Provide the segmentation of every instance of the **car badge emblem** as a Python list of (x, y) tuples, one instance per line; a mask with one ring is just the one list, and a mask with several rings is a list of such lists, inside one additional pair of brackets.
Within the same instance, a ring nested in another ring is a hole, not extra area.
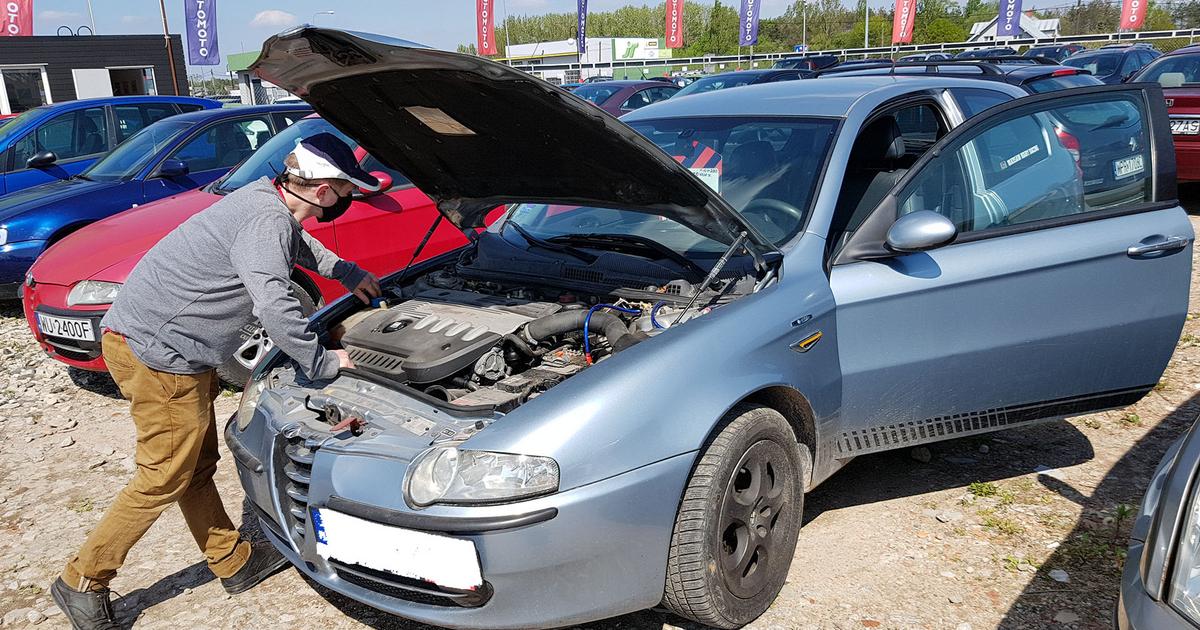
[(1130, 151), (1135, 152), (1139, 149), (1137, 143), (1136, 138), (1132, 137), (1129, 140)]
[(1169, 107), (1173, 107), (1174, 105), (1174, 99), (1172, 98), (1167, 98), (1166, 100), (1165, 98), (1166, 106)]

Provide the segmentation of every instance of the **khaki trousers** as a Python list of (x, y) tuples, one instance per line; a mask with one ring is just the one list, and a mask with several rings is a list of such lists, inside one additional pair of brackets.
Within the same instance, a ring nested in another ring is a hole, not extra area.
[(250, 544), (241, 540), (222, 504), (213, 479), (219, 454), (213, 401), (219, 389), (215, 371), (192, 375), (180, 375), (156, 371), (139, 362), (122, 336), (106, 331), (101, 339), (104, 359), (123, 396), (131, 402), (131, 412), (137, 432), (135, 476), (122, 490), (74, 558), (68, 564), (62, 576), (68, 586), (81, 591), (105, 588), (124, 562), (129, 551), (169, 505), (178, 503), (188, 526), (214, 574), (222, 579), (234, 575), (250, 557)]

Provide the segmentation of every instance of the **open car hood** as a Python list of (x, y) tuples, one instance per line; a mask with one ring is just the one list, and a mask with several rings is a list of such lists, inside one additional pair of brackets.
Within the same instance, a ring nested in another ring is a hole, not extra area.
[(521, 202), (567, 204), (627, 209), (665, 216), (727, 245), (745, 230), (755, 254), (774, 249), (728, 203), (645, 137), (584, 100), (519, 70), (474, 56), (431, 49), (411, 42), (373, 35), (304, 26), (268, 38), (259, 57), (250, 67), (257, 75), (308, 101), (317, 113), (356, 140), (378, 159), (408, 176), (416, 186), (434, 200), (443, 215), (461, 229), (483, 227), (485, 215), (500, 204)]

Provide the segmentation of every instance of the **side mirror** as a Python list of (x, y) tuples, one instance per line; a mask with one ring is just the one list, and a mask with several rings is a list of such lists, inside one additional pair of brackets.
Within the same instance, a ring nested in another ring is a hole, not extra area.
[(29, 168), (33, 168), (37, 169), (46, 168), (54, 165), (57, 161), (57, 157), (55, 153), (51, 151), (42, 151), (34, 155), (27, 160), (26, 165)]
[(930, 210), (922, 210), (904, 216), (895, 221), (887, 232), (885, 244), (889, 250), (899, 253), (921, 252), (939, 247), (952, 241), (957, 235), (957, 227), (946, 217)]
[(368, 191), (360, 188), (359, 191), (363, 196), (370, 196), (384, 193), (391, 189), (393, 185), (393, 179), (388, 173), (381, 171), (374, 171), (369, 173), (380, 182), (380, 188), (376, 191)]
[(187, 176), (191, 170), (185, 161), (176, 159), (168, 159), (163, 161), (158, 171), (158, 176), (164, 178), (172, 178)]

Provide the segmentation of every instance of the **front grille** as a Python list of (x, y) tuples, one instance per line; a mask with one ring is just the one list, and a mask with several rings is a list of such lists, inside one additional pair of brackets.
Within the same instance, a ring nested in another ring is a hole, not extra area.
[(337, 570), (338, 576), (342, 580), (390, 597), (421, 604), (450, 607), (452, 606), (473, 607), (481, 606), (489, 600), (492, 594), (490, 584), (485, 583), (479, 591), (451, 591), (433, 584), (387, 573), (356, 565), (349, 565), (334, 560), (329, 563)]
[(284, 527), (298, 545), (305, 538), (305, 525), (308, 515), (308, 498), (314, 450), (318, 447), (316, 443), (298, 438), (289, 439), (279, 435), (274, 460), (276, 471), (276, 482), (281, 504), (284, 508)]
[(70, 360), (85, 362), (97, 359), (102, 353), (99, 346), (90, 349), (81, 347), (81, 343), (88, 343), (63, 338), (46, 336), (44, 340), (55, 349), (55, 353)]

